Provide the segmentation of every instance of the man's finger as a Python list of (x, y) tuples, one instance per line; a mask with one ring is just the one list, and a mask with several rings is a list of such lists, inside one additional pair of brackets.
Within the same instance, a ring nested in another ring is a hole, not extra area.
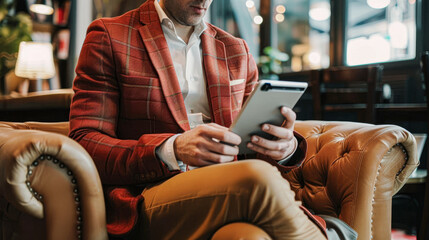
[(239, 149), (237, 146), (233, 146), (220, 142), (218, 142), (214, 140), (213, 140), (205, 147), (210, 151), (224, 155), (235, 156), (239, 153)]
[(215, 123), (210, 123), (206, 125), (209, 125), (207, 126), (213, 127), (218, 129), (227, 130), (228, 130), (228, 128)]
[(293, 131), (287, 128), (283, 127), (276, 126), (269, 124), (263, 124), (262, 129), (265, 132), (271, 135), (280, 139), (282, 139), (291, 140), (294, 136)]
[(251, 139), (251, 143), (254, 145), (256, 145), (263, 148), (274, 151), (283, 151), (288, 148), (289, 144), (289, 141), (285, 140), (278, 140), (276, 141), (268, 140), (258, 136), (252, 136)]
[(284, 151), (270, 150), (260, 146), (256, 145), (252, 143), (249, 143), (248, 142), (247, 147), (254, 151), (262, 154), (265, 155), (272, 157), (274, 159), (279, 159), (284, 157), (285, 153)]
[(210, 162), (213, 164), (224, 163), (229, 162), (234, 160), (234, 156), (231, 156), (223, 155), (211, 152), (205, 152), (204, 161)]
[(289, 129), (293, 129), (296, 118), (296, 116), (295, 112), (291, 109), (287, 107), (282, 107), (281, 110), (282, 115), (286, 118), (285, 119), (284, 127)]
[(241, 140), (240, 136), (226, 129), (214, 127), (207, 127), (202, 130), (206, 138), (210, 139), (214, 138), (222, 142), (228, 143), (228, 144), (232, 145), (236, 145), (240, 144)]

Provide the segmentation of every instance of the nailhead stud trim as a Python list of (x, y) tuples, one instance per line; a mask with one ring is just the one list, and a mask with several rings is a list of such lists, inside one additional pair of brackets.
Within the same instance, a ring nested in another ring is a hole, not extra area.
[(54, 164), (58, 164), (59, 168), (64, 169), (69, 177), (72, 184), (74, 185), (73, 190), (77, 213), (77, 221), (76, 230), (77, 238), (80, 239), (82, 238), (81, 232), (82, 230), (82, 221), (80, 201), (79, 190), (77, 185), (77, 181), (73, 174), (73, 172), (66, 167), (66, 165), (57, 159), (49, 155), (41, 155), (30, 165), (28, 166), (27, 175), (26, 185), (28, 189), (37, 200), (43, 203), (44, 198), (41, 194), (34, 190), (31, 186), (30, 177), (32, 176), (34, 168), (38, 166), (42, 161), (46, 160), (51, 161), (51, 159)]

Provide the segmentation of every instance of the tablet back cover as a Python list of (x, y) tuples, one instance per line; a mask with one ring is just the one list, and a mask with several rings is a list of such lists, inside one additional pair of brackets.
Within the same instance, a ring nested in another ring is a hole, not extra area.
[(269, 139), (273, 136), (262, 131), (261, 128), (262, 124), (269, 123), (274, 125), (281, 126), (284, 120), (284, 118), (280, 111), (282, 106), (293, 108), (307, 87), (307, 83), (303, 82), (278, 81), (266, 80), (260, 80), (252, 93), (243, 105), (242, 109), (237, 117), (230, 127), (231, 131), (241, 136), (242, 140), (241, 144), (239, 145), (240, 153), (238, 154), (247, 154), (255, 152), (246, 147), (252, 135), (257, 135)]

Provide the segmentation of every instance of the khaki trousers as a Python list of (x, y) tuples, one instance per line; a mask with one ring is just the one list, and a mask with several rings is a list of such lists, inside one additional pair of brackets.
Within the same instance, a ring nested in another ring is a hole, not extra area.
[[(144, 199), (142, 207), (138, 232), (141, 239), (175, 239), (179, 240), (196, 239), (210, 239), (217, 230), (223, 226), (233, 222), (246, 222), (257, 226), (262, 229), (273, 239), (295, 239), (299, 240), (310, 239), (326, 239), (319, 228), (311, 221), (299, 207), (300, 202), (295, 201), (294, 194), (286, 180), (281, 177), (280, 173), (276, 168), (261, 160), (246, 160), (231, 163), (221, 164), (195, 169), (175, 176), (159, 184), (149, 187), (142, 192)], [(225, 239), (256, 239), (248, 236), (242, 236), (238, 238), (231, 237)]]

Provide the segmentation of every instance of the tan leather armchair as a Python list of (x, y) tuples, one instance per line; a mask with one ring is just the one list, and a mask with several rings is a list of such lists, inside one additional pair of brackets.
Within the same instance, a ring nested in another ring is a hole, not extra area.
[[(104, 201), (101, 184), (95, 166), (90, 157), (80, 145), (66, 136), (68, 132), (68, 123), (38, 123), (34, 122), (20, 123), (0, 122), (0, 210), (1, 218), (0, 239), (107, 239)], [(409, 132), (397, 126), (342, 122), (303, 121), (296, 124), (296, 130), (306, 138), (308, 143), (308, 150), (305, 162), (301, 166), (285, 176), (289, 180), (299, 199), (310, 209), (316, 213), (339, 217), (357, 231), (360, 239), (368, 239), (383, 240), (390, 239), (391, 207), (392, 196), (403, 186), (408, 177), (418, 164), (415, 139)]]

